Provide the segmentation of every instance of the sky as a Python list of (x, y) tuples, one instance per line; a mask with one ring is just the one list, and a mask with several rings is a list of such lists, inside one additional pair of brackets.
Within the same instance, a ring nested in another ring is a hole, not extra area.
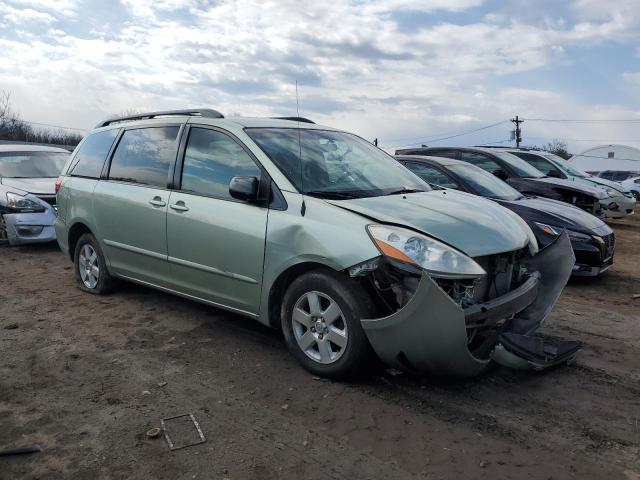
[(384, 149), (415, 145), (472, 145), (488, 143), (510, 145), (511, 118), (517, 115), (526, 120), (522, 126), (524, 145), (543, 145), (555, 139), (566, 141), (574, 153), (598, 144), (621, 143), (640, 146), (640, 0), (382, 0), (378, 1), (340, 0), (310, 2), (283, 0), (0, 0), (0, 91), (11, 92), (12, 107), (24, 120), (90, 130), (102, 118), (125, 112), (200, 107), (216, 108), (227, 116), (296, 115), (296, 81), (300, 114), (320, 123), (351, 131), (371, 140), (377, 138)]

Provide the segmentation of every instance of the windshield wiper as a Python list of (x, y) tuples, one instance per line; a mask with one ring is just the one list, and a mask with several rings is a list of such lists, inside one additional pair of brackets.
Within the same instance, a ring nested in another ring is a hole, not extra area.
[(401, 194), (407, 194), (414, 193), (425, 192), (425, 190), (419, 189), (407, 188), (403, 188), (401, 189), (395, 190), (385, 194), (385, 196)]
[(351, 199), (358, 198), (361, 196), (351, 193), (344, 192), (324, 191), (308, 191), (303, 193), (306, 195), (315, 196), (322, 198), (339, 199)]

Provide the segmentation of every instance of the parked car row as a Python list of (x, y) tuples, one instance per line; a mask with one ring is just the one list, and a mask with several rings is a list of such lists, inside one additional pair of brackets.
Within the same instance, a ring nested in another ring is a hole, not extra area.
[[(612, 230), (598, 218), (562, 200), (599, 215), (608, 194), (600, 188), (565, 179), (548, 177), (517, 156), (497, 149), (417, 149), (394, 158), (354, 134), (315, 124), (307, 119), (224, 118), (218, 111), (204, 109), (149, 113), (105, 120), (86, 136), (66, 162), (54, 186), (57, 193), (55, 228), (58, 244), (73, 263), (78, 287), (91, 294), (107, 294), (116, 279), (134, 282), (238, 313), (282, 331), (291, 354), (311, 373), (341, 378), (362, 371), (373, 354), (389, 365), (403, 369), (469, 377), (483, 371), (493, 362), (513, 368), (543, 369), (573, 359), (582, 344), (535, 333), (548, 316), (571, 274), (596, 275), (611, 267), (615, 244)], [(24, 199), (43, 201), (25, 190)]]
[(522, 149), (506, 149), (498, 147), (471, 147), (459, 148), (421, 147), (416, 148), (397, 150), (396, 155), (424, 155), (456, 159), (476, 165), (503, 180), (525, 195), (549, 198), (572, 204), (600, 217), (611, 218), (620, 218), (634, 213), (636, 201), (633, 194), (626, 188), (616, 183), (590, 176), (571, 166), (565, 161), (554, 155)]
[(612, 265), (615, 245), (615, 237), (612, 229), (600, 219), (578, 208), (556, 200), (533, 196), (525, 196), (505, 182), (474, 165), (457, 160), (440, 157), (416, 156), (399, 156), (395, 158), (406, 167), (432, 185), (459, 190), (492, 199), (522, 217), (534, 232), (540, 248), (547, 246), (566, 229), (568, 233), (576, 259), (572, 274), (576, 276), (593, 276), (601, 274)]

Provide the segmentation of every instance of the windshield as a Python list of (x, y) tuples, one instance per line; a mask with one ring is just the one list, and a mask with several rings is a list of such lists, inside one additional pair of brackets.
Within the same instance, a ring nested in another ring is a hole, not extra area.
[(278, 128), (247, 128), (246, 132), (296, 187), (300, 192), (328, 198), (351, 198), (366, 197), (431, 190), (429, 186), (383, 151), (354, 135), (342, 132), (308, 129)]
[(26, 151), (24, 152), (0, 152), (0, 177), (23, 178), (53, 178), (58, 177), (70, 154), (61, 152), (42, 152), (44, 151), (30, 152)]
[(487, 197), (504, 200), (516, 200), (523, 197), (520, 193), (509, 185), (492, 174), (472, 165), (457, 164), (453, 165), (449, 165), (446, 167), (463, 180), (478, 194), (482, 196)]
[(557, 167), (563, 170), (568, 174), (576, 177), (585, 178), (591, 176), (584, 172), (570, 165), (568, 161), (554, 154), (544, 154), (543, 156), (548, 159), (552, 161)]
[(507, 163), (512, 170), (520, 177), (529, 178), (543, 178), (545, 175), (522, 159), (514, 155), (505, 152), (495, 151), (492, 153)]

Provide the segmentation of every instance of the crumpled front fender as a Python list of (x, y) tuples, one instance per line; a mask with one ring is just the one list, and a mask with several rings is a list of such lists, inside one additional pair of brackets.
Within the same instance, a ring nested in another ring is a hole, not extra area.
[[(410, 366), (417, 370), (461, 377), (474, 376), (485, 370), (492, 357), (478, 358), (469, 350), (465, 317), (465, 313), (436, 283), (428, 274), (423, 273), (415, 294), (403, 308), (389, 316), (377, 319), (363, 319), (361, 323), (373, 348), (381, 359), (389, 365), (405, 369)], [(516, 314), (514, 318), (507, 322), (503, 331), (524, 334), (532, 333), (547, 317), (558, 298), (571, 273), (575, 259), (567, 233), (563, 232), (556, 241), (525, 262), (528, 272), (539, 272), (540, 278), (537, 295), (529, 305)], [(496, 335), (494, 349), (499, 345), (499, 335)]]

